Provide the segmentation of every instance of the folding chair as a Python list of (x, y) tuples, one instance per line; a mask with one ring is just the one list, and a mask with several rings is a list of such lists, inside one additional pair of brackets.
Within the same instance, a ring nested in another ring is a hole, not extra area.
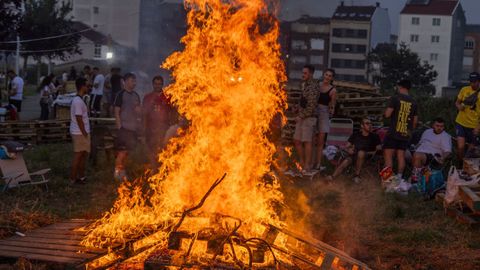
[(3, 177), (0, 178), (5, 182), (5, 186), (3, 188), (3, 192), (10, 188), (23, 186), (28, 185), (45, 184), (47, 191), (49, 179), (47, 175), (51, 170), (50, 168), (37, 171), (33, 173), (29, 173), (26, 166), (23, 156), (22, 152), (16, 152), (16, 159), (0, 159), (0, 169), (2, 173)]
[(331, 118), (330, 121), (330, 131), (327, 137), (326, 146), (331, 145), (335, 146), (339, 148), (344, 147), (348, 143), (348, 139), (353, 132), (353, 121), (348, 118)]

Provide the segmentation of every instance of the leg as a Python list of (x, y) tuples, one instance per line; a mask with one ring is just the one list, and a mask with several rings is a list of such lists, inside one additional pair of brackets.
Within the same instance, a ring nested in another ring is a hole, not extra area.
[(326, 135), (326, 133), (322, 132), (318, 134), (317, 139), (317, 144), (316, 167), (318, 168), (321, 166), (323, 154), (324, 147)]
[(355, 175), (358, 176), (359, 176), (365, 160), (366, 154), (366, 152), (364, 151), (358, 151), (357, 156), (357, 158), (355, 166)]
[(403, 174), (405, 167), (405, 150), (397, 149), (396, 158), (397, 156), (398, 169), (397, 173), (401, 175), (403, 175)]
[(332, 173), (332, 178), (335, 178), (339, 176), (352, 162), (352, 158), (348, 157), (346, 158), (345, 158), (335, 170), (333, 174)]
[(71, 170), (70, 179), (72, 182), (76, 180), (80, 166), (82, 156), (82, 152), (74, 152), (74, 154), (72, 162), (72, 166)]
[(79, 154), (81, 154), (78, 167), (78, 176), (81, 178), (85, 177), (85, 167), (86, 161), (88, 154), (89, 153), (84, 151)]
[(426, 154), (424, 153), (415, 152), (413, 158), (413, 165), (414, 169), (417, 169), (422, 167), (426, 164), (427, 158)]
[(457, 137), (457, 154), (458, 160), (460, 163), (463, 159), (465, 152), (465, 137)]
[(305, 163), (304, 156), (305, 156), (303, 147), (303, 143), (302, 142), (298, 140), (294, 140), (295, 148), (297, 152), (297, 154), (299, 158), (299, 162), (302, 167), (304, 167)]
[(385, 161), (384, 167), (388, 167), (392, 168), (393, 166), (393, 156), (395, 152), (395, 149), (384, 149), (383, 153), (384, 157), (384, 161)]
[(309, 142), (305, 142), (304, 145), (305, 149), (304, 153), (305, 157), (304, 160), (305, 160), (304, 169), (307, 170), (311, 170), (312, 166), (312, 143), (311, 141)]

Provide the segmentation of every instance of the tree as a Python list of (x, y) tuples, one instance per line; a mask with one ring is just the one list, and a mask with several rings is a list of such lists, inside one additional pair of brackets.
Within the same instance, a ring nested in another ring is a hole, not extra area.
[(426, 94), (430, 95), (434, 93), (435, 89), (432, 83), (436, 78), (439, 75), (427, 61), (422, 62), (418, 55), (410, 50), (405, 43), (401, 43), (398, 49), (395, 45), (389, 44), (380, 44), (370, 52), (367, 58), (369, 65), (369, 71), (372, 76), (374, 83), (378, 84), (384, 93), (392, 93), (395, 86), (398, 81), (403, 79), (407, 79), (411, 81), (414, 88), (418, 93)]
[(72, 10), (72, 3), (64, 1), (58, 4), (58, 0), (44, 0), (40, 1), (34, 0), (25, 0), (25, 11), (19, 29), (19, 33), (22, 40), (39, 39), (47, 37), (56, 37), (46, 39), (28, 42), (22, 42), (22, 51), (26, 52), (21, 54), (24, 58), (24, 66), (26, 66), (27, 60), (30, 56), (40, 62), (42, 56), (50, 59), (57, 58), (64, 60), (73, 54), (81, 53), (78, 44), (80, 40), (80, 36), (74, 28), (72, 18), (68, 16)]
[(0, 3), (0, 50), (5, 50), (9, 54), (13, 50), (15, 50), (16, 45), (15, 43), (11, 43), (8, 41), (13, 41), (16, 39), (16, 35), (19, 24), (21, 20), (21, 11), (20, 13), (21, 0), (2, 0)]

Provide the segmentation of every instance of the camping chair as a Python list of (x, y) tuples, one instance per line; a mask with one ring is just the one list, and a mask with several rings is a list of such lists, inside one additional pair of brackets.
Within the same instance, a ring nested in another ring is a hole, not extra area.
[(40, 170), (33, 173), (29, 173), (26, 166), (23, 156), (22, 152), (16, 152), (16, 159), (0, 159), (0, 169), (2, 173), (3, 177), (1, 179), (5, 181), (5, 185), (3, 188), (4, 193), (8, 188), (18, 187), (28, 185), (45, 184), (47, 191), (48, 187), (49, 178), (47, 178), (47, 174), (50, 172), (50, 168)]
[(349, 138), (353, 132), (353, 121), (348, 118), (331, 118), (330, 121), (330, 131), (328, 134), (326, 142), (326, 149), (330, 146), (334, 146), (338, 149), (337, 154), (334, 159), (329, 161), (334, 165), (335, 169), (348, 155), (343, 149), (347, 144)]

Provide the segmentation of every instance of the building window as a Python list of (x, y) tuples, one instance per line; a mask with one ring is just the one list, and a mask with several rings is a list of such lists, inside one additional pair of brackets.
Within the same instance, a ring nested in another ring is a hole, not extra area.
[(437, 61), (438, 59), (438, 53), (431, 53), (430, 56), (430, 61)]
[(469, 56), (464, 56), (463, 61), (463, 66), (473, 66), (473, 57)]
[(307, 46), (304, 40), (292, 40), (292, 48), (295, 50), (307, 50)]
[(466, 40), (465, 43), (465, 49), (474, 49), (475, 45), (475, 42), (472, 40)]
[(412, 19), (411, 24), (414, 25), (419, 25), (420, 22), (420, 18), (418, 17), (412, 17)]
[(418, 42), (419, 40), (419, 36), (417, 35), (412, 34), (410, 37), (410, 41), (413, 42)]
[(324, 40), (322, 39), (311, 39), (311, 49), (314, 50), (322, 50), (326, 49), (324, 47)]
[(362, 60), (358, 60), (342, 59), (332, 59), (331, 66), (334, 68), (339, 68), (358, 69), (365, 69), (366, 61)]
[(93, 13), (95, 14), (99, 14), (99, 7), (95, 6), (93, 8)]
[(345, 44), (333, 43), (332, 46), (332, 52), (345, 53), (357, 53), (361, 54), (366, 53), (366, 47), (365, 45)]
[(332, 35), (335, 37), (348, 38), (359, 38), (363, 39), (367, 38), (368, 32), (367, 30), (360, 30), (344, 28), (333, 28), (332, 33)]
[(306, 56), (294, 56), (289, 59), (291, 59), (291, 63), (296, 64), (306, 64), (307, 60)]
[(100, 44), (95, 44), (94, 47), (94, 58), (100, 58), (102, 57), (102, 53), (100, 52), (102, 52), (101, 48), (102, 50), (102, 45)]
[(439, 18), (433, 18), (432, 23), (433, 26), (440, 26), (441, 22), (441, 19)]
[(323, 65), (324, 63), (324, 59), (322, 55), (314, 55), (310, 56), (310, 64), (315, 65)]
[(431, 38), (431, 42), (434, 43), (439, 43), (439, 41), (440, 37), (436, 35), (433, 35)]

